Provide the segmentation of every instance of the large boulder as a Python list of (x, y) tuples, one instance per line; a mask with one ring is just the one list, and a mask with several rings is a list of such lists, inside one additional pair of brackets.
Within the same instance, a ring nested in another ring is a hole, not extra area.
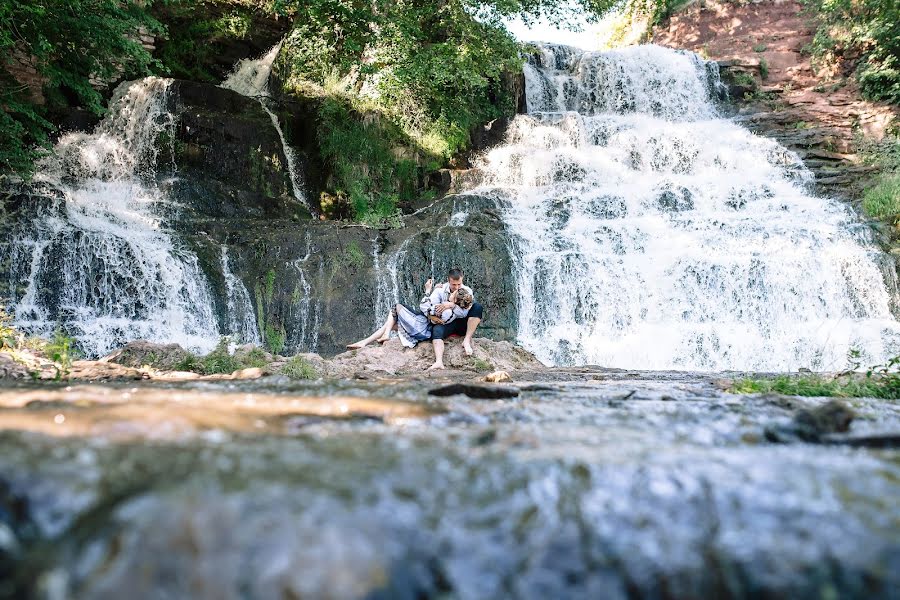
[(159, 370), (178, 370), (183, 367), (192, 355), (178, 344), (160, 344), (142, 340), (138, 340), (129, 343), (100, 360), (104, 362), (114, 363), (133, 368), (139, 368), (145, 366), (150, 366)]
[[(434, 352), (431, 343), (424, 342), (411, 349), (404, 349), (396, 337), (383, 345), (376, 344), (357, 350), (348, 351), (327, 360), (324, 366), (324, 372), (327, 377), (347, 378), (384, 375), (394, 376), (423, 375), (434, 362)], [(448, 370), (468, 372), (473, 376), (482, 377), (485, 373), (499, 369), (506, 371), (533, 371), (543, 369), (543, 365), (529, 352), (509, 342), (475, 338), (473, 356), (465, 355), (461, 341), (451, 340), (445, 346), (444, 363)], [(441, 371), (432, 371), (428, 374), (441, 375)]]

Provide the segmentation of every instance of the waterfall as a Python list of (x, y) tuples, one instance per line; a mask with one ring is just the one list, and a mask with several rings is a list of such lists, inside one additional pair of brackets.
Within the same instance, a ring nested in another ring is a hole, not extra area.
[(271, 109), (268, 102), (270, 96), (269, 81), (272, 65), (282, 47), (280, 42), (258, 59), (246, 59), (239, 62), (233, 71), (220, 86), (248, 97), (255, 98), (268, 115), (280, 139), (287, 165), (288, 172), (295, 198), (313, 211), (303, 190), (303, 181), (297, 166), (297, 159), (296, 154), (286, 141), (283, 131), (277, 116)]
[(719, 115), (713, 98), (721, 92), (716, 66), (688, 53), (648, 45), (603, 53), (585, 53), (561, 46), (548, 46), (525, 67), (528, 113), (515, 118), (504, 144), (483, 157), (484, 185), (476, 192), (497, 198), (512, 236), (517, 265), (520, 341), (548, 364), (592, 364), (628, 368), (708, 370), (743, 369), (752, 370), (843, 369), (849, 349), (861, 350), (868, 364), (880, 362), (900, 351), (900, 328), (889, 310), (890, 293), (878, 265), (880, 254), (867, 230), (840, 201), (812, 196), (807, 187), (810, 174), (795, 155), (773, 141), (755, 135)]
[(38, 164), (32, 188), (44, 197), (30, 208), (36, 216), (11, 236), (12, 242), (4, 245), (10, 273), (10, 303), (18, 326), (31, 333), (48, 336), (60, 325), (88, 355), (100, 355), (125, 342), (136, 339), (178, 343), (200, 351), (213, 347), (218, 337), (211, 296), (196, 257), (174, 243), (165, 226), (168, 199), (154, 182), (160, 139), (174, 140), (174, 117), (167, 107), (170, 80), (151, 77), (119, 86), (112, 100), (108, 114), (92, 134), (78, 133), (63, 135), (51, 155)]
[(402, 262), (406, 257), (411, 239), (404, 240), (396, 250), (388, 256), (386, 261), (382, 261), (379, 238), (373, 239), (373, 268), (377, 284), (376, 293), (374, 324), (376, 328), (382, 325), (387, 314), (397, 303), (401, 301), (399, 268)]
[[(295, 318), (298, 326), (294, 328), (298, 335), (297, 339), (291, 339), (292, 346), (298, 352), (317, 352), (319, 339), (321, 307), (320, 303), (314, 300), (313, 289), (306, 272), (309, 267), (310, 260), (313, 255), (311, 235), (307, 231), (306, 238), (306, 251), (304, 256), (296, 260), (292, 264), (296, 271), (298, 277), (294, 292), (293, 305), (296, 312)], [(317, 272), (320, 282), (324, 277), (324, 263), (320, 258)]]
[(249, 293), (244, 285), (231, 271), (226, 247), (222, 246), (220, 263), (226, 289), (226, 297), (228, 332), (236, 342), (253, 344), (257, 346), (262, 346), (262, 342), (255, 317), (255, 311)]

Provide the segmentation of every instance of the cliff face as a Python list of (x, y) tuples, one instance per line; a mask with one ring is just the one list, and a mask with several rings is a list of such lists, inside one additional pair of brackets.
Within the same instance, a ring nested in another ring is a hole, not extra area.
[(816, 183), (823, 193), (855, 200), (870, 180), (872, 168), (862, 164), (858, 151), (860, 138), (881, 139), (898, 113), (896, 107), (864, 100), (852, 75), (853, 65), (848, 62), (829, 74), (815, 71), (807, 48), (813, 39), (815, 24), (797, 0), (765, 0), (748, 4), (703, 0), (694, 3), (654, 29), (651, 41), (660, 45), (691, 50), (720, 63), (723, 79), (729, 83), (738, 111), (738, 119), (754, 131), (776, 139), (799, 154), (816, 176)]

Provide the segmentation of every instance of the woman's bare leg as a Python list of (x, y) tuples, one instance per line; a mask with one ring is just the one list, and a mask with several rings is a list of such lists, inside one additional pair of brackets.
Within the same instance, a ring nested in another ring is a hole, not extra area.
[[(394, 312), (392, 311), (388, 316), (381, 330), (381, 334), (377, 340), (380, 344), (389, 341), (390, 337), (390, 332), (396, 328), (396, 320), (394, 317)], [(396, 312), (396, 306), (395, 309)]]
[(347, 345), (347, 349), (359, 349), (364, 347), (376, 340), (382, 337), (382, 335), (388, 335), (394, 323), (393, 315), (389, 314), (384, 324), (377, 330), (368, 337), (353, 343)]

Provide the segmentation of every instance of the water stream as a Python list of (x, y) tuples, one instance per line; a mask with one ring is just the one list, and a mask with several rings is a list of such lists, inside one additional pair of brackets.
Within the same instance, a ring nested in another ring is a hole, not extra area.
[(518, 248), (519, 340), (548, 364), (599, 364), (624, 368), (789, 371), (802, 367), (818, 370), (842, 370), (850, 348), (862, 351), (864, 364), (876, 364), (900, 352), (900, 327), (889, 309), (892, 294), (879, 267), (881, 256), (870, 233), (841, 202), (814, 196), (808, 189), (809, 174), (798, 158), (774, 141), (757, 136), (720, 115), (715, 101), (721, 93), (716, 66), (688, 53), (648, 45), (601, 53), (586, 53), (563, 46), (547, 46), (525, 67), (528, 114), (515, 117), (505, 144), (489, 152), (484, 160), (485, 186), (475, 192), (499, 199)]
[(175, 242), (168, 229), (175, 208), (155, 180), (161, 138), (173, 140), (174, 117), (168, 108), (169, 79), (148, 78), (120, 86), (111, 102), (109, 112), (92, 134), (74, 133), (63, 136), (50, 156), (38, 164), (34, 179), (33, 218), (13, 232), (11, 243), (0, 246), (1, 258), (9, 261), (10, 302), (17, 326), (31, 333), (49, 337), (57, 327), (74, 336), (87, 355), (101, 355), (130, 340), (143, 339), (177, 344), (197, 350), (210, 350), (219, 336), (209, 287), (194, 255)]
[(312, 210), (304, 192), (302, 176), (297, 166), (298, 159), (294, 150), (287, 142), (277, 115), (270, 108), (268, 100), (270, 96), (269, 82), (272, 66), (281, 48), (281, 43), (274, 46), (261, 57), (257, 59), (249, 59), (241, 60), (232, 72), (220, 86), (234, 91), (246, 96), (257, 99), (261, 106), (268, 115), (280, 139), (293, 192), (295, 198)]

